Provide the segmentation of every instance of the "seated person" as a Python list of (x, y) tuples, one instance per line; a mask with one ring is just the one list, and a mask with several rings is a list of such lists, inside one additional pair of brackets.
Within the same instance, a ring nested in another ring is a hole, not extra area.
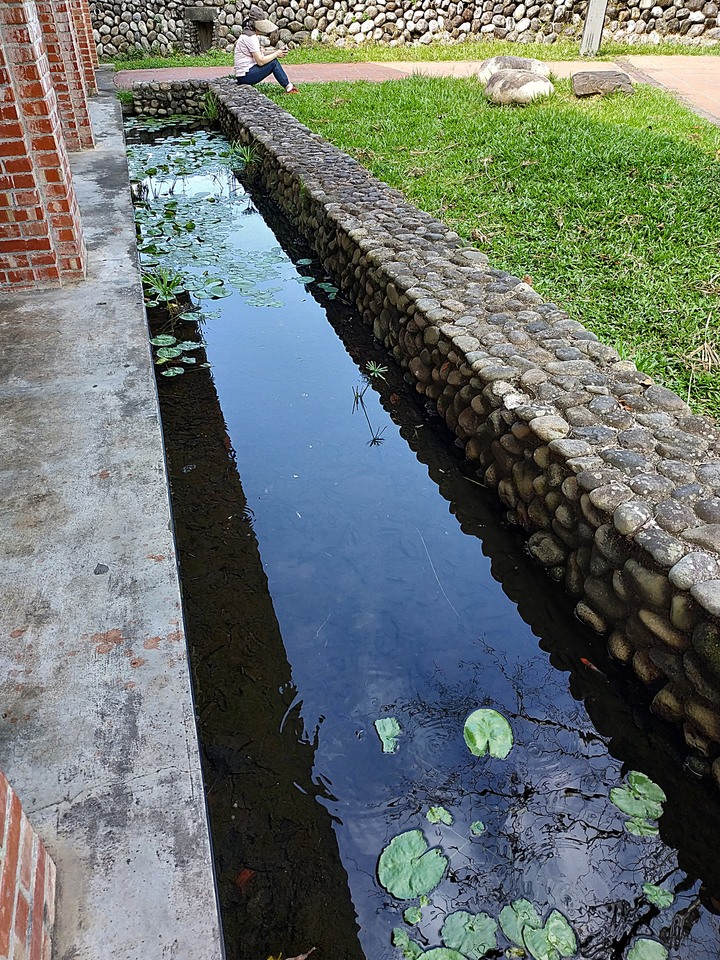
[(268, 35), (276, 31), (275, 25), (264, 17), (263, 11), (254, 3), (250, 8), (249, 15), (242, 23), (243, 31), (234, 48), (234, 64), (237, 83), (255, 85), (271, 74), (283, 86), (287, 93), (299, 93), (298, 89), (291, 82), (279, 62), (279, 58), (285, 56), (288, 50), (284, 47), (265, 53), (261, 52), (259, 35)]

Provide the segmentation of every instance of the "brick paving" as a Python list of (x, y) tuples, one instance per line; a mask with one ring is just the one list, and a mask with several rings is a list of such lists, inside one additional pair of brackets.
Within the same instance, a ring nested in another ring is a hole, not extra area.
[[(562, 78), (570, 76), (577, 71), (610, 69), (618, 65), (629, 71), (635, 81), (651, 83), (675, 93), (693, 110), (720, 126), (720, 56), (709, 55), (693, 56), (660, 56), (644, 54), (621, 57), (618, 64), (607, 61), (570, 61), (548, 62), (555, 75)], [(365, 80), (378, 82), (416, 75), (465, 77), (472, 76), (477, 70), (479, 61), (395, 61), (389, 62), (321, 63), (315, 64), (287, 65), (292, 80), (298, 84), (316, 82)], [(232, 67), (168, 68), (154, 70), (129, 70), (116, 73), (115, 82), (118, 87), (129, 88), (134, 82), (157, 82), (195, 78), (216, 79), (230, 74)]]

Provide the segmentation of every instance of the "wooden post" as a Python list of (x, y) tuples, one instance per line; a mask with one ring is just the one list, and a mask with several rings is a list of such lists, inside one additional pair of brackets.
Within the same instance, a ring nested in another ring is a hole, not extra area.
[(580, 49), (580, 56), (594, 56), (598, 53), (601, 43), (604, 23), (608, 0), (589, 0)]

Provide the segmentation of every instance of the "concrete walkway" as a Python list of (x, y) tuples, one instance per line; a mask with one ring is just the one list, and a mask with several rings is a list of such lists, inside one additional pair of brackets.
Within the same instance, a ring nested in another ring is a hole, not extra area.
[[(634, 81), (651, 83), (675, 93), (692, 109), (715, 123), (720, 124), (720, 56), (707, 55), (689, 56), (660, 56), (645, 54), (624, 56), (616, 63), (608, 61), (548, 61), (554, 75), (563, 78), (581, 70), (602, 70), (619, 66), (629, 71)], [(288, 65), (288, 71), (293, 81), (299, 84), (314, 82), (368, 80), (377, 82), (415, 75), (469, 77), (477, 71), (478, 61), (430, 61), (424, 62), (394, 61), (388, 62), (324, 63), (318, 64)], [(130, 88), (134, 82), (157, 82), (195, 78), (215, 79), (229, 75), (231, 67), (213, 67), (209, 68), (172, 68), (157, 70), (120, 71), (114, 75), (117, 87)]]
[(0, 444), (0, 551), (4, 559), (0, 593), (0, 764), (57, 866), (57, 902), (53, 957), (62, 960), (221, 960), (222, 950), (176, 566), (157, 400), (143, 305), (119, 102), (108, 92), (90, 103), (98, 148), (70, 156), (89, 253), (88, 279), (80, 285), (3, 295), (0, 301)]

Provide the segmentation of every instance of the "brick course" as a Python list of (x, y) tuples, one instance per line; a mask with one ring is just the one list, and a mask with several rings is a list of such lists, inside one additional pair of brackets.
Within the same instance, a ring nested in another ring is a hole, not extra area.
[(51, 936), (54, 923), (55, 885), (55, 867), (23, 811), (19, 799), (8, 783), (4, 773), (0, 773), (0, 960), (49, 960), (51, 953)]
[(87, 102), (87, 86), (75, 28), (75, 17), (70, 5), (76, 0), (5, 0), (0, 7), (0, 231), (0, 286), (35, 286), (43, 283), (79, 280), (85, 276), (86, 251), (67, 150), (94, 146)]

